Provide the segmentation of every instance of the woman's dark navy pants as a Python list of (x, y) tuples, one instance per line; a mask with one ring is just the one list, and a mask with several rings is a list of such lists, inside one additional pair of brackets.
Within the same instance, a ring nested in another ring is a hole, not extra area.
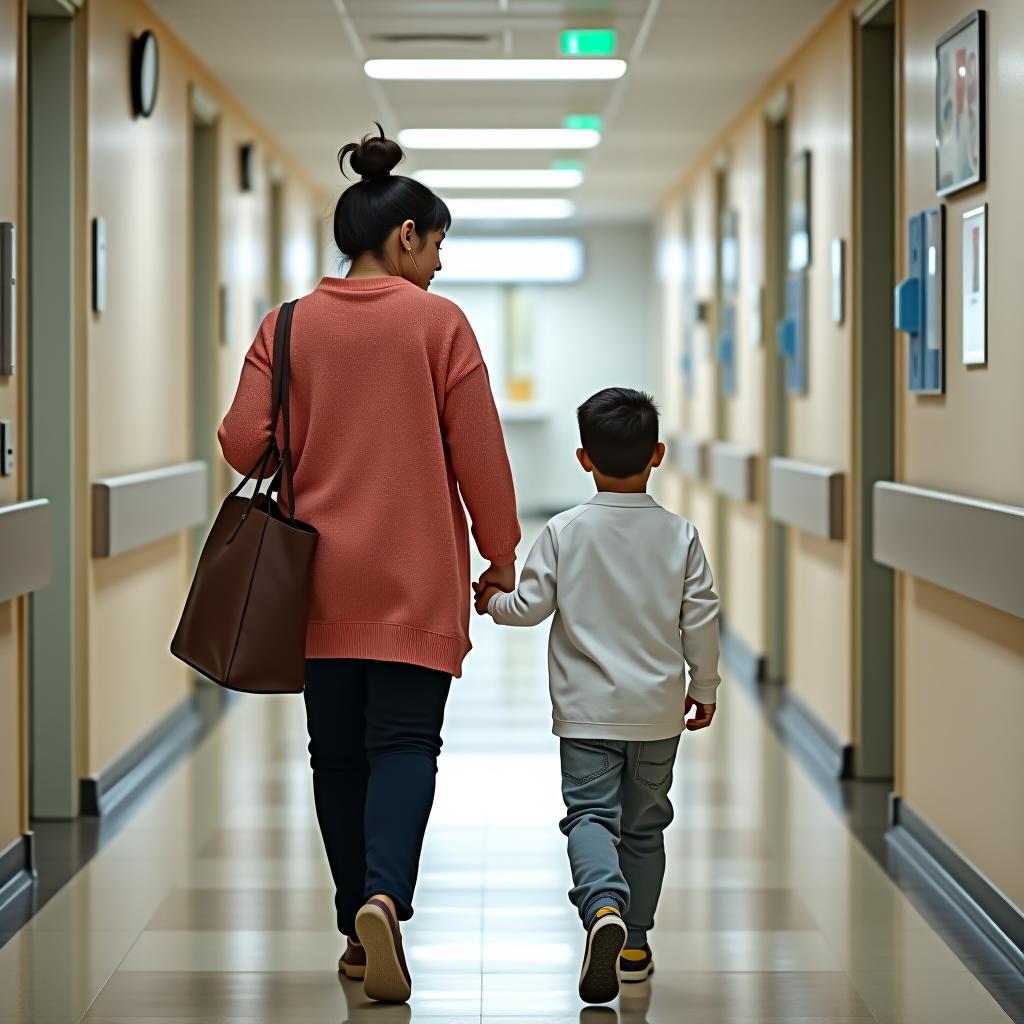
[(445, 705), (451, 685), (451, 675), (406, 663), (347, 659), (309, 659), (306, 664), (305, 699), (316, 812), (336, 890), (337, 923), (342, 934), (355, 938), (355, 915), (368, 896), (382, 894), (392, 897), (402, 921), (412, 916), (412, 903), (424, 833), (432, 806)]

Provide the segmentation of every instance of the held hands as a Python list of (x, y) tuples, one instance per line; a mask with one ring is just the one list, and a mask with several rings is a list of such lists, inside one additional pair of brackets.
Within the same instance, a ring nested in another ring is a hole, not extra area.
[[(482, 615), (488, 614), (488, 605), (492, 596), (504, 592), (492, 585), (485, 585), (482, 589), (478, 590), (475, 600), (474, 605), (477, 614)], [(479, 585), (474, 584), (475, 587)]]
[(698, 713), (691, 719), (686, 719), (686, 728), (689, 732), (707, 728), (711, 725), (716, 708), (716, 704), (706, 704), (698, 702), (688, 695), (685, 700), (684, 718), (695, 707)]
[(502, 566), (497, 566), (492, 563), (477, 582), (473, 583), (473, 589), (476, 596), (474, 604), (476, 612), (481, 615), (486, 614), (488, 602), (495, 593), (510, 592), (515, 589), (515, 562)]

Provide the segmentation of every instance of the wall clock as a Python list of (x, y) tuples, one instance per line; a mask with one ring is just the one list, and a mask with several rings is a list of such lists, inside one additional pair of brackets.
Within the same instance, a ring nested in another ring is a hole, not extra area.
[(132, 103), (134, 115), (148, 118), (153, 112), (157, 96), (159, 75), (159, 60), (157, 39), (152, 31), (147, 30), (132, 40), (130, 70)]

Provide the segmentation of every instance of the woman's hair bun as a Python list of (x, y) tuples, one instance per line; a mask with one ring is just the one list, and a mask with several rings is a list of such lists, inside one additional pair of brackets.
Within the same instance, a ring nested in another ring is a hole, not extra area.
[(351, 167), (364, 181), (388, 176), (403, 158), (404, 154), (402, 149), (396, 141), (386, 138), (382, 126), (375, 121), (380, 136), (368, 134), (359, 142), (350, 142), (343, 146), (338, 154), (339, 167), (345, 176), (344, 162), (347, 155)]

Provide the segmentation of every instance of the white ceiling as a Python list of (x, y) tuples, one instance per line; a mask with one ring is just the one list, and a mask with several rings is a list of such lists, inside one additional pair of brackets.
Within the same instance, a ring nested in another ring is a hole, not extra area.
[[(601, 113), (605, 120), (602, 144), (587, 153), (409, 152), (405, 167), (545, 167), (560, 156), (584, 161), (585, 182), (570, 193), (529, 192), (529, 196), (571, 194), (582, 222), (647, 218), (675, 178), (832, 7), (835, 0), (151, 0), (154, 7), (195, 53), (329, 191), (338, 192), (345, 184), (337, 169), (336, 152), (343, 143), (371, 131), (370, 121), (380, 120), (389, 135), (409, 127), (560, 127), (566, 113)], [(557, 56), (559, 32), (566, 27), (614, 27), (618, 32), (618, 54), (629, 61), (629, 71), (619, 82), (563, 83), (475, 83), (371, 82), (361, 67), (368, 57)], [(440, 43), (394, 36), (461, 36)]]

